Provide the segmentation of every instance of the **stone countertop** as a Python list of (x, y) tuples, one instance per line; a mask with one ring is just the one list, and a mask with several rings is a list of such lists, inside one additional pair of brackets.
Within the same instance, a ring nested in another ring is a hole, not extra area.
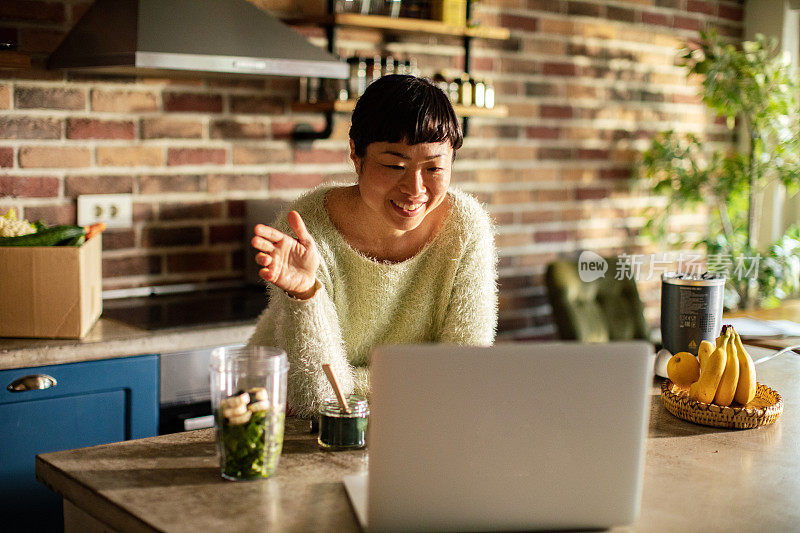
[[(215, 455), (212, 429), (39, 455), (36, 463), (37, 477), (66, 499), (65, 508), (76, 509), (97, 520), (122, 531), (300, 531), (316, 530), (355, 531), (359, 529), (341, 481), (344, 475), (367, 469), (367, 451), (323, 452), (317, 449), (315, 437), (304, 431), (304, 424), (290, 418), (283, 452), (276, 475), (268, 480), (236, 483), (222, 480)], [(757, 366), (759, 381), (777, 390), (784, 398), (784, 414), (770, 426), (748, 430), (728, 430), (695, 425), (673, 417), (662, 405), (659, 396), (660, 378), (653, 381), (641, 514), (636, 524), (613, 531), (785, 531), (797, 529), (800, 513), (795, 501), (800, 491), (800, 355), (789, 352)]]
[(128, 325), (113, 319), (101, 318), (83, 339), (40, 339), (0, 338), (0, 370), (95, 360), (147, 354), (157, 354), (246, 342), (255, 329), (256, 320), (215, 325), (184, 327), (152, 331)]

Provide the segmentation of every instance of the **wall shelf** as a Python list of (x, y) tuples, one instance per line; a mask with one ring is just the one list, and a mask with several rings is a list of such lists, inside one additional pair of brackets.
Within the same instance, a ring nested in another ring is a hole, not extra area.
[(365, 15), (350, 13), (340, 13), (328, 16), (305, 18), (286, 19), (285, 22), (292, 24), (305, 25), (326, 25), (377, 29), (389, 32), (418, 33), (500, 40), (510, 39), (510, 31), (505, 28), (480, 26), (468, 27), (463, 27), (451, 25), (438, 21), (425, 19), (397, 18), (375, 15)]
[[(336, 101), (309, 103), (296, 102), (291, 105), (292, 112), (330, 112), (347, 113), (352, 112), (355, 106), (355, 100), (349, 100), (345, 101)], [(464, 117), (504, 117), (508, 116), (508, 107), (500, 105), (490, 109), (472, 106), (454, 105), (454, 109), (457, 115)]]
[(31, 67), (31, 59), (29, 55), (15, 51), (7, 50), (0, 50), (0, 69), (27, 69)]

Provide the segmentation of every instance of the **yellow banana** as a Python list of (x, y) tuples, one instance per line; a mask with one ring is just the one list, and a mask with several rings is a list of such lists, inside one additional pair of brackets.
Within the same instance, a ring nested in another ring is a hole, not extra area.
[(740, 337), (738, 333), (734, 332), (740, 371), (739, 378), (734, 396), (734, 400), (739, 404), (746, 405), (754, 399), (757, 385), (755, 366), (751, 357), (744, 348)]
[(727, 342), (726, 353), (726, 361), (725, 368), (716, 391), (713, 402), (718, 405), (724, 407), (728, 406), (733, 402), (739, 378), (740, 365), (737, 356), (737, 348), (733, 339), (733, 329), (729, 327), (727, 331), (729, 337)]
[(698, 351), (698, 358), (702, 365), (703, 361), (713, 352), (715, 348), (715, 344), (714, 344), (707, 340), (703, 340), (700, 344)]
[(705, 364), (701, 363), (701, 371), (700, 378), (690, 386), (689, 394), (690, 398), (707, 403), (711, 403), (714, 397), (725, 368), (727, 360), (727, 348), (728, 336), (725, 334), (721, 346), (715, 349), (705, 360)]

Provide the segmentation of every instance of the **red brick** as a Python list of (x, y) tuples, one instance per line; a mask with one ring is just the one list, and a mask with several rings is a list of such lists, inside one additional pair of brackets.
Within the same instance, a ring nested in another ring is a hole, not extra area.
[(70, 197), (75, 197), (85, 194), (129, 194), (133, 192), (133, 177), (126, 175), (101, 175), (99, 176), (69, 176), (65, 177), (65, 196)]
[(232, 113), (265, 114), (279, 114), (284, 112), (286, 107), (285, 101), (279, 98), (271, 96), (231, 96), (230, 103), (230, 110)]
[(244, 228), (242, 224), (236, 224), (232, 225), (214, 225), (209, 228), (209, 244), (226, 243), (241, 243), (244, 238)]
[(210, 130), (210, 138), (233, 139), (266, 139), (269, 131), (266, 124), (262, 122), (243, 122), (232, 120), (222, 120), (211, 123)]
[(156, 194), (168, 192), (200, 192), (203, 181), (203, 177), (196, 175), (143, 175), (139, 177), (139, 192), (142, 194)]
[(190, 93), (166, 93), (163, 95), (164, 103), (164, 110), (178, 112), (205, 112), (218, 113), (222, 111), (222, 99), (221, 95)]
[(501, 14), (500, 19), (500, 25), (505, 28), (512, 30), (519, 30), (531, 32), (537, 31), (538, 22), (537, 18), (518, 15)]
[(11, 147), (0, 147), (0, 167), (13, 167), (14, 163), (14, 149)]
[(575, 76), (577, 72), (575, 64), (563, 63), (554, 63), (548, 62), (543, 64), (543, 74), (547, 75), (566, 76)]
[(48, 88), (35, 87), (18, 87), (15, 91), (15, 106), (19, 109), (35, 109), (39, 108), (46, 109), (78, 110), (82, 110), (86, 108), (86, 95), (85, 91), (78, 89)]
[(91, 106), (93, 111), (133, 113), (158, 110), (158, 100), (155, 93), (143, 91), (123, 91), (94, 89), (91, 94)]
[(557, 127), (536, 126), (527, 128), (526, 136), (529, 138), (540, 139), (558, 139), (561, 135), (561, 129)]
[(609, 156), (609, 151), (604, 149), (578, 149), (578, 159), (607, 159)]
[(571, 198), (571, 191), (563, 189), (558, 189), (548, 190), (543, 190), (535, 191), (535, 195), (534, 200), (538, 202), (554, 202), (570, 200)]
[(66, 132), (67, 138), (72, 139), (134, 139), (134, 123), (130, 121), (107, 121), (94, 119), (74, 118), (70, 118), (67, 122)]
[(233, 146), (233, 161), (234, 165), (259, 165), (264, 164), (287, 163), (292, 161), (292, 151), (287, 148), (255, 146)]
[(245, 202), (241, 200), (227, 200), (227, 218), (240, 218), (244, 217), (245, 213)]
[(147, 222), (156, 220), (156, 213), (154, 205), (148, 203), (134, 202), (132, 210), (132, 218), (133, 222)]
[(0, 109), (5, 110), (10, 109), (11, 105), (11, 91), (10, 86), (6, 85), (0, 85)]
[(190, 246), (203, 243), (203, 230), (201, 227), (193, 226), (191, 227), (146, 228), (142, 232), (142, 247)]
[(104, 251), (109, 250), (116, 250), (134, 248), (136, 247), (135, 232), (133, 229), (119, 229), (113, 228), (106, 230), (103, 234), (102, 244)]
[(597, 188), (589, 187), (575, 189), (575, 196), (577, 200), (581, 200), (600, 199), (608, 197), (610, 193), (608, 189), (604, 188), (596, 187)]
[(644, 11), (646, 12), (642, 12), (642, 22), (645, 24), (665, 26), (672, 27), (672, 17), (661, 13), (650, 12)]
[(742, 7), (738, 6), (734, 6), (726, 4), (720, 4), (718, 7), (718, 15), (719, 17), (734, 21), (741, 22), (743, 19), (744, 12)]
[(563, 12), (561, 0), (527, 0), (526, 5), (527, 9), (535, 11)]
[(702, 13), (708, 15), (715, 15), (717, 6), (715, 2), (704, 0), (687, 0), (687, 11), (696, 12)]
[(172, 166), (191, 165), (221, 165), (226, 163), (226, 149), (192, 148), (170, 148), (168, 152), (168, 165)]
[(574, 154), (571, 148), (553, 148), (543, 147), (538, 150), (540, 160), (569, 160), (574, 158)]
[(177, 220), (218, 218), (224, 214), (224, 202), (208, 202), (206, 203), (168, 203), (160, 205), (159, 216), (159, 220)]
[(540, 116), (543, 118), (573, 118), (573, 108), (570, 106), (542, 105), (540, 108)]
[(301, 164), (310, 163), (342, 163), (349, 160), (348, 154), (342, 150), (316, 149), (307, 150), (299, 149), (294, 150), (294, 157), (295, 163)]
[(141, 135), (143, 139), (178, 138), (182, 139), (189, 138), (201, 138), (203, 134), (203, 125), (201, 121), (197, 120), (179, 120), (171, 118), (151, 118), (141, 120)]
[(223, 253), (206, 251), (204, 252), (173, 254), (167, 255), (167, 271), (171, 273), (183, 273), (225, 270), (227, 265), (227, 256)]
[(212, 175), (208, 177), (208, 193), (222, 193), (230, 191), (258, 191), (266, 189), (265, 185), (266, 179), (264, 175)]
[(27, 197), (43, 198), (50, 197), (57, 197), (59, 192), (60, 184), (60, 180), (56, 177), (37, 177), (27, 176), (23, 177), (7, 176), (0, 176), (0, 196)]
[(138, 255), (130, 257), (104, 258), (102, 262), (103, 275), (104, 279), (119, 277), (151, 275), (161, 273), (161, 259), (159, 256), (145, 255)]
[(635, 22), (636, 18), (636, 12), (632, 9), (625, 8), (613, 6), (607, 6), (606, 11), (606, 17), (611, 20), (621, 21), (626, 22)]
[(631, 176), (631, 169), (627, 168), (607, 168), (600, 170), (600, 178), (606, 180), (628, 180)]
[(73, 147), (45, 146), (20, 147), (19, 158), (19, 165), (23, 168), (60, 168), (65, 167), (72, 168), (89, 166), (91, 161), (91, 154), (89, 148)]
[(77, 218), (75, 201), (71, 201), (67, 204), (63, 204), (29, 207), (25, 207), (23, 217), (26, 219), (33, 221), (41, 220), (48, 225), (71, 224), (75, 224)]
[(60, 2), (49, 2), (29, 0), (3, 0), (0, 4), (0, 20), (8, 21), (13, 20), (61, 23), (65, 22), (64, 4)]
[(156, 146), (101, 146), (97, 148), (97, 164), (100, 166), (125, 166), (129, 167), (142, 166), (162, 166), (164, 162), (163, 148)]
[(0, 138), (9, 139), (58, 139), (62, 137), (63, 120), (50, 118), (40, 118), (29, 116), (10, 116), (0, 116)]
[(674, 27), (677, 28), (697, 31), (703, 28), (704, 24), (701, 20), (694, 18), (678, 16), (674, 16)]
[(282, 189), (305, 189), (313, 187), (320, 184), (323, 180), (323, 176), (319, 174), (304, 174), (282, 173), (273, 173), (269, 175), (269, 190)]
[(572, 15), (594, 17), (600, 17), (600, 5), (579, 1), (569, 1), (567, 5), (567, 14)]

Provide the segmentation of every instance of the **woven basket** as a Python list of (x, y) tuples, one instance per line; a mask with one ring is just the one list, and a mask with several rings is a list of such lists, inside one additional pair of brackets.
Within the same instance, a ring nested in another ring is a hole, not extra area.
[(667, 410), (678, 418), (702, 425), (725, 428), (746, 429), (769, 425), (779, 418), (783, 409), (783, 401), (780, 395), (774, 390), (762, 384), (758, 383), (755, 398), (744, 407), (737, 404), (730, 407), (723, 407), (690, 399), (688, 395), (688, 390), (677, 386), (668, 379), (661, 384), (661, 400)]

